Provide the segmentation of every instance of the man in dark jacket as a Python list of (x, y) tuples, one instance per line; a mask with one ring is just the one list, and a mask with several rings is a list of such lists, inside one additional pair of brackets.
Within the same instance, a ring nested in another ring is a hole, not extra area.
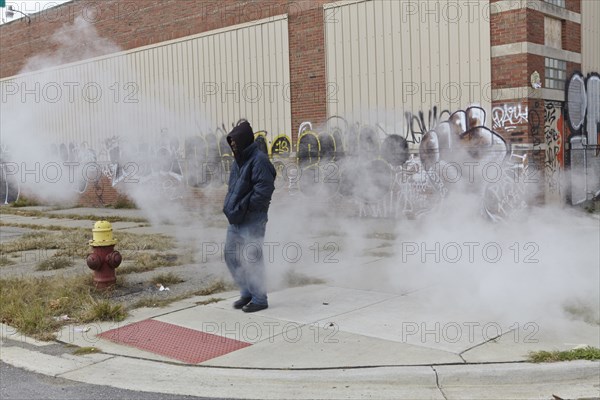
[(225, 198), (223, 211), (229, 222), (224, 253), (226, 264), (241, 292), (241, 297), (233, 304), (234, 308), (250, 313), (268, 308), (265, 279), (265, 269), (262, 252), (267, 220), (267, 215), (274, 187), (276, 172), (267, 155), (260, 151), (254, 141), (253, 131), (248, 121), (243, 121), (234, 128), (226, 138), (232, 150), (235, 160), (232, 164), (230, 174), (228, 192)]

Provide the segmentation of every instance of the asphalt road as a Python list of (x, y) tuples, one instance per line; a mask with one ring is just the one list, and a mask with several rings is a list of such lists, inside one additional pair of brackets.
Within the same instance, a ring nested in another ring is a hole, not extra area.
[[(60, 378), (55, 378), (23, 370), (9, 365), (0, 361), (0, 400), (30, 400), (105, 400), (208, 400), (210, 398), (188, 396), (172, 395), (125, 390), (111, 387), (80, 383)], [(209, 400), (225, 400), (227, 399), (214, 399)]]

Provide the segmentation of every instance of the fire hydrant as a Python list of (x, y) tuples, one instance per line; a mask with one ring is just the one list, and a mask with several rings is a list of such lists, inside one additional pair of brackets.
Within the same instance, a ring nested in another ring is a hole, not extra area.
[(116, 283), (116, 278), (115, 269), (121, 264), (122, 258), (120, 252), (113, 250), (117, 240), (113, 238), (111, 222), (105, 221), (97, 221), (94, 226), (93, 231), (93, 239), (89, 241), (89, 245), (93, 248), (93, 252), (87, 256), (86, 262), (89, 268), (93, 270), (94, 276), (94, 281), (96, 288), (103, 289), (111, 286)]

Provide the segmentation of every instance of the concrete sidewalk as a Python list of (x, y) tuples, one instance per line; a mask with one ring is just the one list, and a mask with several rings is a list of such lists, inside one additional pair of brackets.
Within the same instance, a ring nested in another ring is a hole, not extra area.
[[(565, 399), (600, 398), (600, 363), (584, 361), (538, 364), (525, 363), (528, 352), (538, 350), (567, 350), (579, 345), (600, 346), (600, 326), (574, 320), (560, 329), (521, 321), (485, 319), (462, 308), (436, 313), (427, 300), (437, 287), (411, 287), (401, 292), (382, 289), (367, 290), (356, 285), (337, 283), (279, 289), (269, 294), (270, 308), (250, 315), (231, 308), (231, 303), (238, 297), (236, 292), (216, 294), (223, 300), (206, 304), (214, 296), (189, 298), (162, 308), (136, 308), (124, 322), (64, 326), (58, 334), (58, 342), (84, 347), (95, 346), (103, 352), (82, 356), (46, 353), (43, 349), (53, 344), (35, 342), (5, 325), (1, 326), (3, 342), (0, 357), (6, 363), (32, 371), (77, 381), (151, 392), (224, 398), (259, 399), (552, 399), (552, 394)], [(337, 265), (326, 272), (333, 275), (344, 268), (377, 268), (377, 258), (365, 258), (352, 265)]]
[[(2, 346), (1, 359), (11, 365), (46, 374), (84, 382), (152, 392), (212, 397), (282, 399), (342, 399), (361, 398), (392, 399), (516, 399), (550, 399), (552, 394), (566, 399), (599, 397), (600, 363), (581, 361), (546, 364), (522, 363), (528, 349), (559, 348), (573, 340), (598, 347), (599, 327), (577, 327), (578, 336), (540, 335), (537, 343), (514, 343), (512, 331), (508, 330), (499, 338), (487, 338), (484, 329), (473, 329), (472, 335), (445, 337), (450, 331), (436, 333), (434, 328), (425, 336), (414, 333), (414, 324), (402, 325), (401, 321), (416, 317), (426, 310), (419, 310), (419, 297), (427, 294), (395, 295), (320, 285), (278, 291), (270, 296), (272, 308), (252, 314), (230, 309), (236, 293), (226, 293), (227, 300), (207, 305), (196, 305), (207, 298), (200, 297), (190, 298), (161, 309), (138, 309), (125, 322), (65, 326), (58, 336), (60, 342), (81, 346), (96, 346), (103, 353), (84, 356), (43, 354), (43, 343), (35, 343), (6, 326), (2, 326), (2, 337), (9, 340)], [(193, 364), (160, 353), (186, 354), (190, 331), (209, 333), (210, 337), (226, 339), (212, 341), (203, 350), (213, 353), (225, 340), (245, 343), (245, 347)], [(127, 331), (128, 346), (99, 336), (148, 321), (160, 321), (159, 327), (149, 326), (147, 332)], [(148, 343), (134, 340), (137, 333), (158, 342), (154, 351), (143, 350)], [(18, 345), (15, 340), (39, 345), (27, 348)], [(157, 338), (166, 334), (169, 340), (161, 342)], [(410, 310), (401, 318), (399, 310)], [(188, 328), (183, 333), (172, 327)]]

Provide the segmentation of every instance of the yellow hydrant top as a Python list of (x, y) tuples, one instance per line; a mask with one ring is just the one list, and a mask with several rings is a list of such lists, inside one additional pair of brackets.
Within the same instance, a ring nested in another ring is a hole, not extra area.
[(112, 226), (110, 222), (106, 221), (98, 221), (94, 224), (93, 233), (93, 239), (89, 241), (89, 246), (95, 246), (99, 247), (115, 245), (116, 241), (113, 237), (112, 230)]

